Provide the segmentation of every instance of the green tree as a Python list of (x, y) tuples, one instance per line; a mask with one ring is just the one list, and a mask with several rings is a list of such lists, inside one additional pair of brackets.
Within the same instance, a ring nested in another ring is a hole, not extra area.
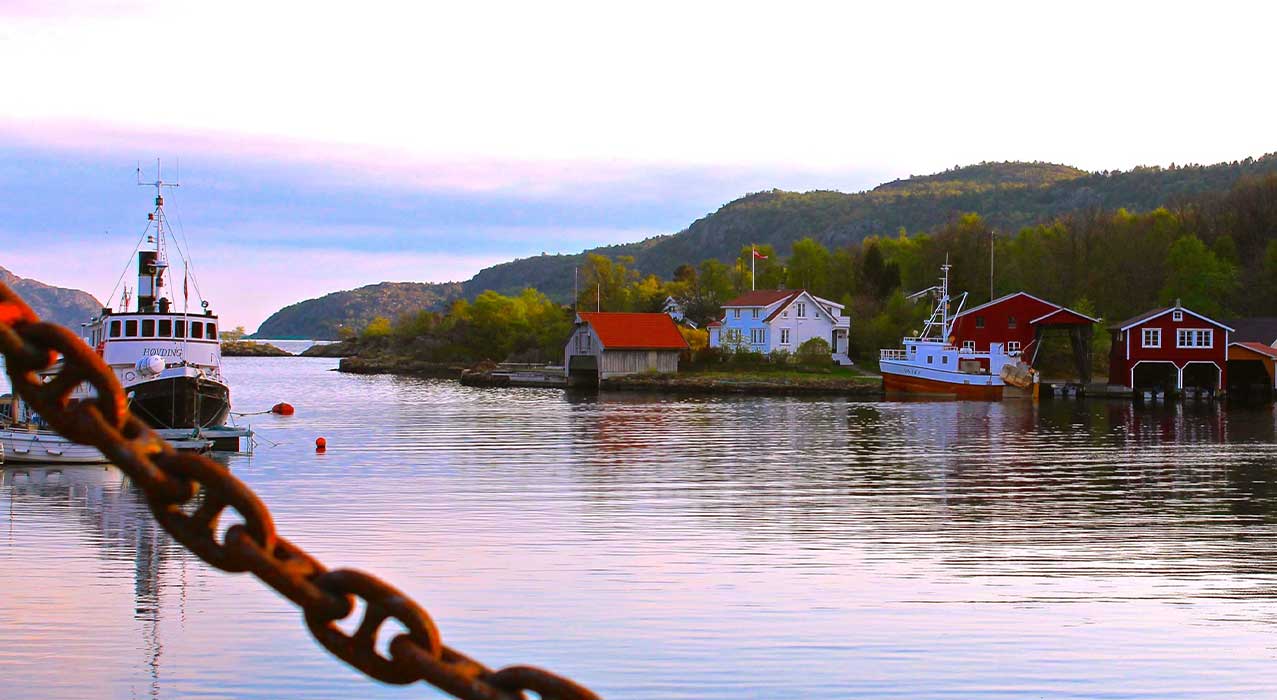
[(1235, 266), (1219, 259), (1197, 236), (1187, 235), (1176, 240), (1167, 252), (1166, 262), (1167, 276), (1160, 296), (1163, 304), (1171, 304), (1178, 300), (1186, 307), (1209, 316), (1219, 316), (1225, 314), (1224, 299), (1231, 295), (1238, 283), (1238, 274)]
[(792, 247), (792, 253), (787, 266), (787, 279), (789, 287), (795, 289), (805, 289), (819, 296), (829, 295), (828, 278), (831, 257), (828, 249), (810, 237), (806, 237), (794, 243)]

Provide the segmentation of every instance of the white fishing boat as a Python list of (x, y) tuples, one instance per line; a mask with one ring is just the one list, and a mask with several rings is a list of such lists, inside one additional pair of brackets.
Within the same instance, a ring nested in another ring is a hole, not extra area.
[(1019, 358), (1018, 353), (1008, 353), (1002, 343), (990, 343), (989, 350), (980, 352), (967, 348), (955, 348), (951, 335), (953, 322), (966, 299), (967, 293), (960, 295), (955, 313), (950, 314), (949, 274), (950, 266), (947, 261), (941, 266), (942, 274), (940, 284), (914, 294), (911, 298), (933, 295), (937, 303), (919, 335), (903, 338), (901, 349), (881, 349), (879, 364), (886, 394), (949, 397), (980, 400), (998, 400), (1010, 396), (1036, 397), (1036, 374)]
[[(230, 389), (222, 375), (218, 320), (200, 294), (194, 276), (188, 253), (170, 233), (171, 229), (164, 208), (164, 190), (179, 185), (162, 181), (157, 165), (156, 181), (142, 183), (140, 167), (137, 184), (155, 188), (154, 206), (138, 246), (135, 304), (126, 285), (118, 308), (104, 307), (99, 315), (86, 324), (81, 334), (110, 366), (126, 392), (131, 412), (157, 430), (197, 431), (223, 426), (230, 410)], [(184, 266), (179, 284), (174, 284), (168, 253), (171, 243)], [(181, 303), (175, 298), (180, 284)]]

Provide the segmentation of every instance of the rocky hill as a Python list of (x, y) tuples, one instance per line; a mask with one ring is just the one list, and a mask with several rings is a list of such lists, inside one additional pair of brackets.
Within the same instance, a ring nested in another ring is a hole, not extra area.
[(424, 310), (443, 310), (463, 293), (460, 283), (433, 284), (405, 282), (384, 282), (355, 289), (330, 293), (325, 296), (296, 303), (281, 309), (265, 320), (251, 338), (337, 340), (340, 328), (361, 329), (377, 316), (383, 316), (393, 319), (402, 313)]
[(20, 277), (0, 266), (0, 281), (7, 285), (21, 296), (41, 318), (66, 326), (78, 331), (80, 324), (87, 321), (101, 311), (102, 304), (89, 293), (79, 290), (51, 286), (35, 280)]

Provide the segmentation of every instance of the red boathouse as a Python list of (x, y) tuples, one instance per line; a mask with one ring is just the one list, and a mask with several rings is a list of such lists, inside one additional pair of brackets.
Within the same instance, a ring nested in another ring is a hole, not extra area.
[(953, 345), (972, 352), (987, 352), (991, 343), (1002, 343), (1008, 353), (1020, 353), (1029, 365), (1034, 365), (1044, 332), (1054, 327), (1068, 330), (1072, 343), (1079, 377), (1084, 383), (1090, 380), (1089, 345), (1096, 319), (1066, 307), (1046, 301), (1025, 292), (1016, 292), (961, 312), (954, 319), (951, 332)]
[(1131, 388), (1157, 388), (1177, 391), (1192, 387), (1220, 390), (1226, 386), (1227, 356), (1231, 327), (1181, 306), (1176, 306), (1152, 310), (1109, 327), (1112, 337), (1109, 384)]

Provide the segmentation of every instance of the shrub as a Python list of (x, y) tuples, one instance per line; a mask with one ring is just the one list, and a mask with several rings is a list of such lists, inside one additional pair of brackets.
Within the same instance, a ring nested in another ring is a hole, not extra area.
[(822, 338), (812, 338), (799, 345), (796, 354), (799, 363), (806, 365), (826, 365), (832, 363), (830, 343)]

